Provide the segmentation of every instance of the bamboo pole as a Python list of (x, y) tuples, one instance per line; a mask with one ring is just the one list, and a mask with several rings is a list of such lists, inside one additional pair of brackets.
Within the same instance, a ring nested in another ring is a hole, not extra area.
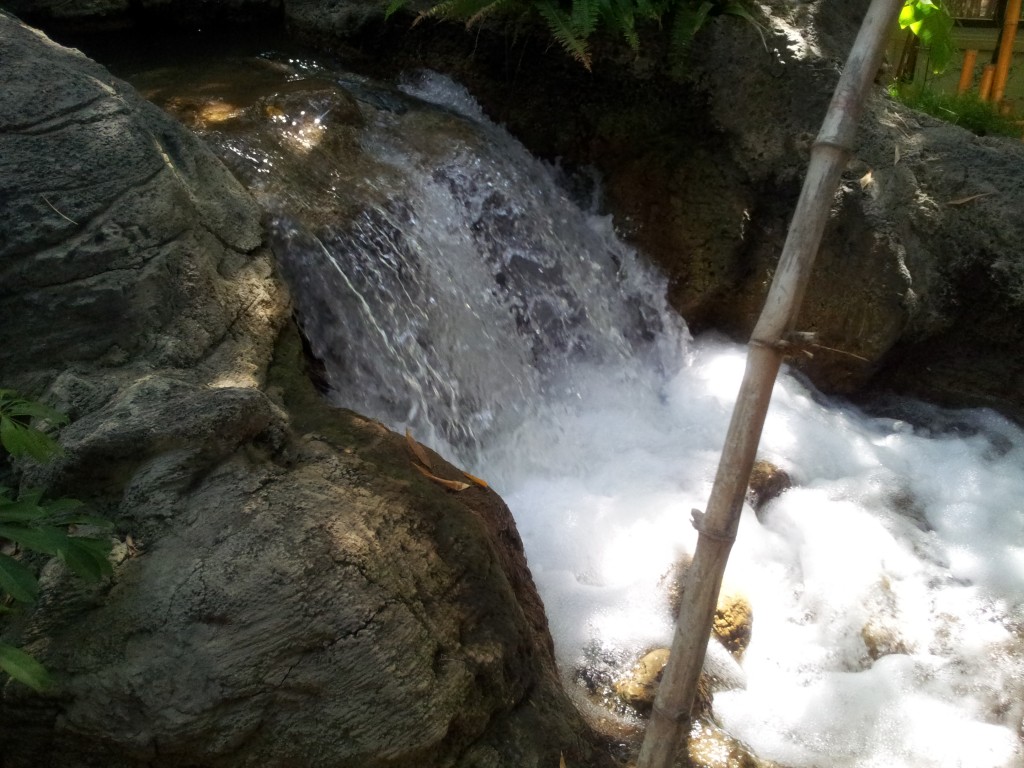
[(725, 566), (737, 531), (743, 502), (772, 391), (784, 355), (791, 346), (788, 336), (797, 315), (841, 175), (852, 150), (857, 122), (903, 0), (872, 0), (814, 145), (807, 174), (769, 294), (750, 341), (745, 373), (730, 423), (706, 513), (694, 510), (693, 523), (699, 533), (695, 554), (685, 578), (670, 657), (663, 674), (636, 768), (669, 768), (690, 726), (690, 712), (703, 662)]
[(983, 68), (981, 78), (979, 85), (979, 97), (981, 101), (989, 101), (992, 89), (995, 67), (991, 64), (986, 64)]
[(979, 51), (976, 49), (969, 49), (964, 51), (964, 58), (957, 89), (957, 94), (962, 94), (968, 91), (973, 81), (974, 71)]
[(991, 100), (997, 104), (1003, 99), (1008, 78), (1019, 21), (1021, 14), (1021, 0), (1008, 0), (1003, 17), (1003, 25), (991, 94)]

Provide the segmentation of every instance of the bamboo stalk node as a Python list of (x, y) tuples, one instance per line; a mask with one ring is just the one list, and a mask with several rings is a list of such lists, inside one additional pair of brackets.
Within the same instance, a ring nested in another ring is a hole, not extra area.
[[(708, 634), (729, 552), (739, 526), (743, 498), (784, 351), (807, 342), (785, 333), (797, 316), (842, 171), (850, 155), (858, 119), (881, 62), (883, 50), (903, 5), (903, 0), (872, 0), (811, 153), (811, 158), (780, 260), (754, 333), (753, 345), (748, 351), (746, 370), (728, 431), (708, 505), (711, 516), (694, 509), (693, 524), (700, 534), (693, 566), (681, 597), (671, 652), (637, 761), (638, 768), (670, 768), (687, 733), (684, 726), (693, 703), (707, 647)], [(705, 526), (725, 526), (726, 532), (706, 530)], [(721, 546), (714, 547), (704, 536), (721, 541)], [(692, 589), (691, 578), (699, 580)]]
[(691, 521), (693, 526), (700, 534), (713, 540), (730, 544), (736, 540), (736, 534), (725, 534), (711, 530), (706, 526), (705, 513), (694, 508), (691, 512), (692, 519)]
[(810, 358), (814, 356), (810, 348), (817, 348), (817, 332), (810, 332), (791, 331), (784, 334), (783, 339), (769, 340), (751, 338), (749, 343), (755, 345), (775, 350), (788, 357), (792, 357), (801, 354)]
[(652, 709), (660, 716), (678, 724), (687, 723), (690, 719), (690, 709), (669, 709), (655, 704)]

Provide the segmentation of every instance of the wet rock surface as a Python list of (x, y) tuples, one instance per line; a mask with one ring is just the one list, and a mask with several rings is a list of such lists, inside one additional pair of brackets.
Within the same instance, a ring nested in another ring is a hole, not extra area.
[[(604, 765), (606, 760), (560, 688), (546, 622), (511, 515), (496, 494), (475, 484), (458, 495), (414, 471), (405, 440), (372, 421), (324, 405), (309, 382), (298, 332), (288, 319), (290, 304), (263, 241), (259, 210), (249, 195), (198, 140), (99, 66), (0, 13), (8, 84), (0, 98), (0, 187), (9, 203), (0, 241), (3, 323), (0, 381), (66, 410), (73, 420), (60, 437), (66, 453), (50, 466), (25, 471), (23, 482), (81, 498), (115, 522), (120, 542), (114, 576), (99, 585), (83, 585), (55, 561), (43, 567), (39, 603), (0, 627), (4, 641), (20, 645), (45, 663), (59, 683), (42, 696), (8, 679), (0, 690), (2, 763), (11, 768), (169, 766), (511, 766), (556, 764), (560, 751), (575, 765)], [(436, 456), (433, 473), (448, 479), (462, 474)]]

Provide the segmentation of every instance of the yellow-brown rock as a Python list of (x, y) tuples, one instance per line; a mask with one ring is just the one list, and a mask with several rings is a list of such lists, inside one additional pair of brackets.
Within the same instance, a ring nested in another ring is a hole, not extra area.
[(749, 600), (741, 594), (723, 592), (720, 596), (714, 618), (712, 631), (715, 636), (737, 659), (741, 659), (751, 640), (753, 615)]
[[(648, 713), (653, 704), (658, 685), (661, 681), (663, 672), (668, 660), (670, 652), (668, 648), (660, 648), (649, 652), (640, 658), (627, 675), (614, 683), (614, 691), (624, 702), (641, 712)], [(698, 682), (698, 688), (694, 705), (694, 713), (711, 711), (711, 689), (706, 677), (702, 674)]]
[(759, 520), (761, 511), (768, 502), (779, 496), (786, 490), (792, 487), (792, 481), (789, 475), (775, 464), (763, 459), (758, 459), (755, 463), (752, 470), (748, 486), (747, 499), (758, 515)]
[[(733, 655), (739, 661), (751, 640), (753, 613), (749, 600), (742, 594), (726, 587), (720, 594), (713, 621), (712, 633)], [(678, 614), (685, 575), (692, 559), (683, 557), (677, 562), (672, 573), (664, 578), (668, 581), (668, 593), (669, 607), (673, 617)]]

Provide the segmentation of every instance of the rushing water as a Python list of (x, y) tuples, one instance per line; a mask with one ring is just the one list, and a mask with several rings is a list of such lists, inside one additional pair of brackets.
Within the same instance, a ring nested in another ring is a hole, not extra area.
[[(688, 513), (705, 505), (743, 365), (743, 349), (711, 338), (690, 339), (683, 323), (664, 306), (664, 282), (616, 237), (610, 220), (593, 214), (594, 198), (572, 200), (566, 188), (596, 190), (534, 159), (511, 136), (487, 121), (461, 87), (435, 75), (419, 75), (397, 91), (375, 90), (366, 82), (294, 61), (288, 80), (314, 82), (320, 90), (291, 97), (266, 97), (249, 109), (250, 127), (214, 126), (207, 134), (267, 205), (278, 256), (295, 292), (302, 324), (326, 370), (335, 401), (405, 428), (491, 482), (512, 507), (549, 615), (561, 665), (567, 676), (597, 654), (630, 660), (671, 637), (662, 576), (696, 544)], [(989, 411), (952, 412), (894, 400), (881, 417), (827, 400), (785, 372), (776, 387), (760, 453), (788, 471), (797, 485), (767, 507), (760, 520), (746, 508), (725, 580), (753, 603), (754, 632), (742, 664), (745, 686), (717, 692), (713, 708), (722, 725), (761, 756), (789, 766), (875, 766), (889, 768), (1001, 768), (1020, 765), (1024, 683), (1024, 432)], [(338, 99), (338, 84), (356, 99)]]

